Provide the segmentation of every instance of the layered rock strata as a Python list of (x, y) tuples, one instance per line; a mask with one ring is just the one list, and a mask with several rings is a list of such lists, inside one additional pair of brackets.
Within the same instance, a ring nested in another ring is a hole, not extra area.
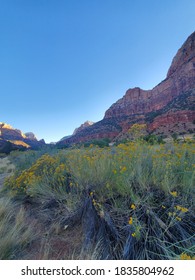
[(105, 113), (104, 119), (75, 133), (75, 134), (61, 142), (60, 144), (70, 143), (69, 144), (87, 141), (94, 139), (109, 138), (112, 140), (120, 134), (125, 132), (135, 123), (146, 123), (148, 132), (150, 133), (163, 134), (170, 134), (174, 132), (181, 133), (194, 132), (195, 128), (195, 102), (194, 98), (195, 94), (195, 31), (188, 38), (176, 54), (168, 71), (166, 79), (165, 79), (151, 90), (144, 90), (137, 87), (127, 90), (124, 96), (111, 106)]

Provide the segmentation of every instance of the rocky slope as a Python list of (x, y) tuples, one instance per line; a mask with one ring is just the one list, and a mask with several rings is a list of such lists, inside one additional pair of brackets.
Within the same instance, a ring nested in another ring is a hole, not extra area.
[(74, 135), (80, 132), (84, 129), (88, 127), (89, 127), (95, 123), (91, 121), (88, 121), (84, 122), (84, 123), (79, 126), (81, 127), (76, 128), (73, 133), (73, 135)]
[(9, 151), (18, 149), (22, 150), (30, 148), (35, 149), (39, 148), (45, 145), (45, 144), (44, 140), (42, 140), (38, 141), (35, 136), (32, 132), (29, 132), (25, 134), (20, 130), (14, 128), (8, 124), (0, 122), (0, 152), (3, 153), (8, 153)]
[(176, 132), (176, 133), (191, 132), (195, 129), (195, 104), (194, 100), (195, 92), (195, 31), (188, 38), (176, 54), (168, 71), (166, 79), (150, 90), (143, 90), (138, 87), (127, 90), (124, 96), (115, 103), (106, 111), (104, 119), (94, 124), (76, 132), (74, 135), (60, 142), (60, 144), (74, 143), (86, 141), (93, 139), (106, 138), (114, 139), (117, 135), (117, 138), (121, 133), (125, 133), (134, 123), (146, 123), (148, 132), (163, 134), (167, 135)]

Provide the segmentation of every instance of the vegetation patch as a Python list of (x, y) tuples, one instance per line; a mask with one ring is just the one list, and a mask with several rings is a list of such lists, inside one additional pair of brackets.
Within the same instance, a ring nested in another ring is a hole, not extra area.
[[(20, 225), (25, 233), (26, 220), (33, 224), (39, 229), (33, 241), (34, 231), (33, 227), (25, 236), (27, 242), (18, 245), (12, 250), (10, 246), (8, 252), (0, 258), (12, 258), (61, 259), (192, 259), (195, 255), (195, 236), (194, 231), (195, 225), (194, 206), (195, 188), (195, 145), (193, 141), (186, 143), (159, 144), (151, 139), (142, 140), (110, 147), (100, 147), (90, 143), (89, 147), (75, 147), (63, 150), (48, 150), (41, 154), (40, 151), (30, 151), (22, 153), (11, 154), (9, 158), (16, 166), (14, 173), (6, 179), (1, 195), (3, 200), (8, 199), (12, 202), (4, 211), (9, 218), (4, 218), (4, 232), (0, 238), (0, 246), (5, 243), (3, 238), (9, 230), (10, 226), (16, 225), (20, 214)], [(15, 209), (15, 202), (20, 210), (9, 213), (11, 208)], [(15, 235), (21, 236), (20, 229), (16, 226)]]

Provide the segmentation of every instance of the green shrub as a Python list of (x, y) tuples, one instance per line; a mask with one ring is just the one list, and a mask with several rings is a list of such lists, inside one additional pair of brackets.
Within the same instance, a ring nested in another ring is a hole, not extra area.
[[(95, 256), (99, 259), (177, 259), (185, 253), (192, 258), (195, 254), (194, 246), (195, 238), (194, 234), (195, 218), (194, 214), (195, 180), (195, 143), (180, 143), (158, 144), (156, 136), (150, 135), (145, 140), (126, 143), (111, 147), (100, 148), (91, 143), (89, 147), (66, 149), (53, 154), (45, 154), (35, 160), (36, 155), (25, 153), (26, 159), (22, 163), (29, 162), (26, 168), (19, 168), (6, 182), (6, 188), (10, 189), (15, 199), (23, 193), (24, 197), (29, 196), (31, 201), (38, 203), (40, 212), (53, 218), (57, 225), (70, 228), (79, 225), (82, 229), (82, 250), (81, 258)], [(52, 212), (42, 206), (52, 204)], [(49, 217), (45, 217), (46, 222)]]

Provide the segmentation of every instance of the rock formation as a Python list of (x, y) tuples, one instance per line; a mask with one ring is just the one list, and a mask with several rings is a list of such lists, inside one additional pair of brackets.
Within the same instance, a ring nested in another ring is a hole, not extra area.
[(25, 133), (26, 138), (33, 140), (37, 140), (35, 134), (31, 132), (26, 132), (28, 133)]
[(7, 153), (12, 150), (18, 149), (22, 150), (30, 148), (35, 149), (42, 147), (46, 143), (42, 140), (38, 141), (33, 133), (31, 132), (24, 134), (21, 130), (15, 129), (10, 125), (2, 122), (0, 122), (0, 152), (5, 152)]
[(84, 122), (84, 123), (79, 126), (81, 127), (76, 128), (73, 133), (73, 135), (77, 134), (78, 133), (84, 129), (94, 124), (95, 123), (91, 121), (88, 121)]
[(112, 140), (117, 136), (126, 131), (135, 123), (147, 123), (147, 128), (149, 133), (164, 134), (168, 135), (174, 132), (182, 133), (190, 131), (194, 131), (195, 127), (195, 72), (195, 31), (188, 38), (176, 54), (168, 71), (166, 79), (165, 79), (151, 90), (143, 90), (138, 87), (127, 90), (126, 94), (108, 109), (105, 114), (104, 119), (90, 126), (78, 131), (70, 137), (61, 142), (60, 144), (74, 143), (86, 141), (93, 139), (108, 138)]

